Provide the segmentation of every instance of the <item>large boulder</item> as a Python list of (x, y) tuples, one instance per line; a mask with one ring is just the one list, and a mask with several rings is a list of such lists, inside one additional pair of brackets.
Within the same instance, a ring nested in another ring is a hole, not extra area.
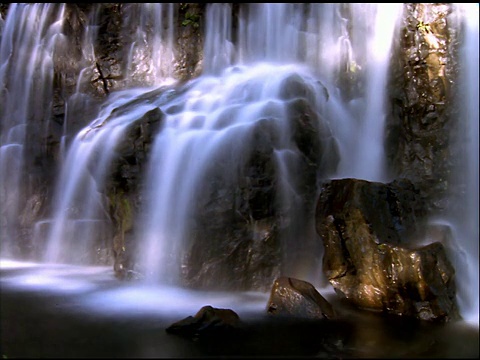
[(446, 321), (459, 317), (455, 297), (454, 270), (441, 243), (437, 242), (422, 246), (414, 243), (413, 239), (421, 238), (424, 225), (422, 219), (423, 211), (421, 202), (415, 202), (415, 188), (407, 181), (384, 184), (353, 179), (340, 179), (325, 183), (319, 198), (316, 213), (316, 229), (323, 241), (324, 246), (323, 271), (336, 291), (361, 308), (403, 315), (413, 316), (426, 320), (439, 320)]
[(267, 306), (267, 313), (278, 316), (287, 317), (292, 317), (302, 319), (334, 319), (336, 316), (335, 311), (329, 302), (317, 291), (313, 285), (308, 282), (294, 278), (282, 276), (276, 279), (273, 284)]

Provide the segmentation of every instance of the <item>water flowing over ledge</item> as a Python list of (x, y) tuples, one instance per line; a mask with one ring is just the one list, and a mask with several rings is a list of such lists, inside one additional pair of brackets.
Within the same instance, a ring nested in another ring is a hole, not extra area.
[[(33, 233), (35, 251), (48, 263), (88, 264), (99, 254), (98, 243), (114, 236), (103, 191), (114, 162), (129, 131), (149, 117), (161, 123), (154, 133), (143, 183), (143, 202), (135, 220), (139, 250), (136, 258), (137, 270), (153, 283), (178, 284), (190, 264), (202, 263), (207, 245), (192, 250), (192, 239), (198, 236), (198, 223), (213, 219), (196, 217), (201, 211), (193, 203), (209, 203), (206, 193), (217, 191), (210, 182), (216, 177), (233, 188), (247, 171), (252, 144), (265, 146), (261, 153), (275, 177), (275, 185), (260, 187), (255, 200), (269, 198), (270, 191), (275, 193), (275, 226), (256, 213), (248, 219), (246, 231), (255, 245), (266, 241), (276, 228), (280, 226), (279, 242), (284, 252), (277, 257), (283, 269), (319, 285), (323, 282), (313, 223), (300, 216), (313, 210), (313, 204), (300, 197), (305, 185), (301, 179), (312, 159), (317, 161), (315, 175), (318, 181), (347, 177), (386, 182), (391, 180), (383, 147), (387, 109), (390, 57), (399, 35), (398, 20), (403, 7), (397, 4), (249, 4), (241, 8), (235, 21), (231, 4), (210, 4), (206, 9), (203, 69), (201, 76), (183, 85), (173, 80), (174, 66), (175, 4), (128, 4), (131, 8), (122, 31), (136, 28), (125, 56), (125, 90), (108, 91), (108, 79), (97, 64), (92, 68), (80, 63), (76, 90), (65, 101), (65, 116), (61, 121), (60, 168), (51, 167), (56, 186), (50, 213), (36, 223)], [(14, 250), (22, 209), (26, 201), (21, 183), (27, 169), (41, 150), (30, 140), (56, 126), (49, 111), (53, 98), (54, 70), (52, 56), (66, 47), (64, 25), (66, 6), (49, 4), (12, 5), (2, 27), (0, 58), (2, 93), (0, 165), (1, 169), (2, 203), (8, 204), (2, 220), (2, 256)], [(476, 138), (469, 137), (465, 202), (466, 216), (447, 216), (446, 223), (454, 227), (458, 251), (453, 257), (458, 279), (458, 298), (465, 320), (478, 324), (478, 110), (478, 98), (478, 78), (478, 19), (467, 14), (478, 11), (478, 4), (457, 6), (459, 24), (466, 24), (464, 43), (460, 50), (462, 86), (458, 100), (467, 134), (475, 134)], [(304, 151), (289, 116), (300, 104), (307, 110), (319, 143), (325, 144), (321, 156), (316, 157)], [(95, 41), (99, 33), (97, 13), (91, 12), (81, 46), (85, 61), (95, 59)], [(93, 71), (108, 96), (102, 104), (94, 104), (84, 90)], [(221, 265), (213, 281), (228, 282), (227, 266)], [(225, 200), (232, 189), (226, 185), (216, 195)], [(90, 123), (87, 127), (74, 122), (84, 114)], [(259, 139), (254, 137), (266, 129), (268, 136)], [(241, 196), (224, 207), (235, 207)], [(194, 25), (196, 19), (190, 13), (189, 22)], [(130, 297), (126, 289), (120, 300)], [(71, 136), (71, 127), (79, 129)], [(290, 94), (287, 84), (295, 89)]]

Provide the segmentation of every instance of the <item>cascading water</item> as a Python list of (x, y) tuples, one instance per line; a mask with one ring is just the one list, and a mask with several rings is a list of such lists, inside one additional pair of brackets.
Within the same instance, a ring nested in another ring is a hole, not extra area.
[[(172, 76), (175, 60), (174, 48), (175, 22), (174, 10), (176, 5), (173, 3), (166, 4), (158, 3), (145, 3), (141, 4), (127, 4), (128, 8), (125, 10), (126, 16), (123, 23), (123, 32), (129, 41), (130, 45), (127, 54), (125, 76), (126, 79), (136, 79), (128, 86), (145, 86), (145, 84), (157, 84)], [(147, 63), (144, 59), (148, 59)]]
[(234, 53), (234, 46), (232, 42), (232, 25), (231, 12), (232, 10), (230, 4), (213, 4), (207, 8), (207, 17), (211, 22), (207, 28), (205, 36), (206, 37), (205, 44), (204, 55), (206, 59), (210, 59), (204, 65), (203, 73), (209, 75), (213, 74), (217, 75), (224, 69), (232, 64)]
[[(319, 101), (310, 105), (322, 116), (327, 112), (324, 100), (325, 88), (308, 79), (310, 75), (299, 70), (298, 66), (282, 66), (278, 64), (308, 63), (305, 50), (317, 45), (319, 34), (312, 33), (312, 28), (305, 29), (305, 24), (318, 23), (319, 5), (311, 4), (306, 16), (302, 13), (303, 7), (295, 4), (250, 4), (240, 15), (237, 38), (238, 46), (232, 51), (232, 36), (226, 15), (231, 13), (230, 4), (213, 4), (207, 11), (205, 51), (205, 74), (178, 101), (174, 114), (167, 113), (166, 126), (157, 136), (147, 181), (147, 193), (152, 194), (146, 213), (144, 224), (146, 244), (140, 258), (146, 259), (146, 272), (155, 280), (179, 282), (181, 269), (187, 266), (184, 262), (185, 253), (191, 245), (191, 222), (195, 222), (196, 213), (192, 209), (198, 195), (205, 189), (203, 178), (209, 165), (215, 162), (217, 154), (231, 152), (229, 173), (238, 174), (243, 160), (252, 147), (251, 132), (262, 119), (274, 118), (282, 139), (275, 147), (277, 162), (277, 178), (282, 180), (277, 190), (282, 201), (277, 206), (289, 209), (288, 218), (298, 218), (298, 210), (302, 205), (297, 199), (301, 193), (293, 164), (300, 162), (298, 151), (288, 142), (292, 132), (284, 108), (287, 103), (278, 96), (285, 84), (281, 80), (296, 74), (311, 85), (313, 97)], [(371, 70), (372, 80), (366, 86), (365, 119), (367, 128), (374, 113), (383, 113), (383, 96), (376, 96), (376, 88), (386, 85), (386, 73), (391, 40), (401, 6), (387, 6), (376, 14), (377, 6), (359, 6), (351, 11), (366, 15), (357, 21), (360, 27), (366, 27), (374, 13), (378, 20), (364, 37), (373, 40), (371, 47), (376, 49)], [(306, 243), (315, 236), (313, 223), (289, 224), (290, 231), (282, 235), (283, 250), (291, 259), (300, 246), (295, 239), (301, 238)], [(290, 261), (283, 271), (317, 282), (318, 278), (310, 275), (320, 272), (318, 259), (310, 248), (309, 255)], [(358, 175), (359, 170), (368, 170), (369, 177), (379, 178), (382, 162), (381, 152), (373, 158), (354, 159), (355, 169), (348, 169), (350, 176)], [(330, 50), (326, 68), (330, 70), (335, 58), (340, 64), (343, 59), (355, 56), (350, 47), (340, 47)], [(337, 37), (339, 31), (344, 35), (342, 42), (349, 44), (345, 28), (334, 28), (320, 35), (326, 38)], [(375, 141), (369, 140), (369, 147), (381, 148), (382, 140), (378, 133)], [(317, 77), (323, 78), (322, 63), (315, 61)], [(240, 63), (248, 67), (230, 68), (219, 74), (222, 67)], [(382, 126), (374, 123), (369, 130), (382, 133)], [(328, 85), (329, 91), (334, 99), (338, 90)], [(334, 13), (340, 17), (340, 3), (334, 7)], [(382, 38), (378, 35), (380, 28), (388, 33)], [(317, 260), (317, 268), (306, 265)], [(364, 147), (364, 141), (358, 139), (358, 147)], [(367, 55), (364, 61), (367, 65), (371, 59)], [(360, 54), (370, 50), (360, 48)], [(209, 78), (210, 73), (218, 76)], [(301, 274), (296, 271), (303, 267)], [(320, 47), (318, 51), (328, 50)]]
[[(65, 113), (62, 126), (62, 134), (60, 146), (60, 157), (62, 161), (66, 156), (68, 145), (74, 135), (79, 130), (79, 126), (85, 121), (85, 118), (90, 119), (98, 111), (98, 107), (85, 90), (88, 86), (89, 80), (95, 70), (95, 42), (98, 36), (98, 26), (95, 25), (98, 21), (98, 10), (94, 9), (88, 18), (82, 38), (81, 49), (81, 57), (78, 63), (79, 70), (76, 80), (75, 89), (71, 95), (61, 94), (65, 101)], [(57, 52), (58, 56), (68, 56), (68, 54), (73, 52), (66, 41), (62, 41)], [(68, 87), (69, 80), (62, 78), (63, 88)], [(43, 233), (38, 236), (46, 236)]]
[(363, 34), (365, 38), (359, 40), (351, 39), (357, 43), (366, 43), (366, 49), (360, 53), (365, 54), (364, 69), (366, 76), (362, 112), (356, 139), (357, 144), (354, 148), (353, 153), (345, 157), (351, 161), (343, 170), (343, 177), (350, 177), (374, 181), (389, 182), (385, 172), (384, 135), (384, 128), (386, 113), (387, 92), (379, 89), (386, 89), (388, 78), (388, 73), (392, 42), (395, 37), (398, 24), (399, 15), (403, 9), (403, 4), (392, 4), (388, 6), (366, 7), (361, 11), (355, 11), (366, 17), (362, 20), (367, 24), (371, 21), (374, 25)]
[(472, 254), (467, 264), (477, 264), (470, 269), (471, 277), (475, 286), (470, 288), (469, 303), (465, 308), (465, 312), (472, 315), (467, 316), (476, 320), (478, 326), (479, 314), (479, 298), (475, 294), (479, 294), (479, 269), (478, 267), (479, 259), (479, 215), (479, 124), (478, 120), (480, 117), (478, 103), (477, 101), (480, 96), (479, 91), (479, 17), (479, 7), (476, 3), (472, 8), (466, 7), (466, 12), (472, 11), (468, 16), (467, 29), (468, 32), (462, 54), (462, 58), (465, 62), (463, 70), (463, 78), (465, 79), (466, 89), (464, 94), (467, 100), (467, 105), (464, 109), (466, 122), (468, 124), (467, 133), (471, 135), (468, 144), (468, 163), (472, 165), (467, 166), (467, 217), (465, 220), (465, 226), (468, 231), (468, 235), (464, 244), (467, 253)]
[[(285, 218), (293, 219), (282, 238), (283, 249), (295, 253), (300, 245), (296, 239), (301, 238), (307, 243), (317, 236), (311, 223), (295, 216), (302, 202), (299, 198), (298, 163), (302, 157), (292, 140), (292, 124), (288, 123), (286, 112), (291, 100), (282, 95), (285, 80), (296, 76), (308, 91), (305, 99), (339, 146), (340, 158), (336, 171), (315, 174), (320, 178), (354, 177), (375, 181), (388, 181), (384, 168), (383, 141), (388, 60), (402, 4), (243, 4), (234, 25), (231, 4), (209, 4), (206, 12), (203, 75), (183, 87), (180, 93), (171, 98), (160, 82), (172, 77), (174, 53), (174, 4), (130, 4), (132, 10), (124, 21), (124, 31), (135, 28), (125, 60), (126, 73), (132, 77), (146, 72), (146, 78), (127, 86), (142, 84), (155, 86), (112, 92), (93, 122), (78, 133), (68, 146), (59, 176), (51, 217), (38, 223), (38, 238), (48, 237), (44, 260), (48, 262), (90, 263), (98, 255), (94, 245), (110, 237), (111, 225), (105, 210), (106, 202), (102, 191), (117, 149), (129, 128), (151, 110), (160, 109), (163, 115), (161, 128), (151, 149), (143, 196), (147, 199), (138, 219), (140, 252), (138, 258), (144, 273), (152, 282), (178, 284), (184, 271), (185, 253), (190, 247), (198, 209), (193, 204), (209, 185), (213, 174), (229, 184), (236, 184), (242, 177), (242, 166), (250, 151), (255, 131), (267, 122), (277, 136), (272, 142), (278, 195), (277, 204)], [(63, 8), (50, 5), (12, 5), (3, 27), (0, 54), (0, 83), (3, 88), (1, 118), (1, 170), (2, 204), (8, 203), (6, 216), (2, 215), (2, 240), (15, 238), (16, 222), (22, 200), (19, 184), (23, 173), (25, 126), (32, 108), (28, 100), (34, 86), (29, 79), (34, 78), (46, 86), (51, 82), (50, 57), (60, 32)], [(94, 42), (97, 35), (96, 14), (92, 15), (84, 37), (85, 62), (78, 75), (78, 89), (66, 102), (64, 132), (81, 109), (91, 107), (81, 79), (94, 69)], [(463, 249), (473, 256), (466, 261), (478, 267), (478, 242), (470, 239), (478, 239), (478, 197), (468, 197), (471, 218), (465, 217)], [(286, 271), (318, 284), (319, 254), (295, 258), (283, 253)], [(29, 26), (20, 35), (14, 22), (29, 17), (37, 19), (42, 10), (47, 13), (59, 10), (55, 22), (40, 21), (40, 29), (54, 23), (48, 32), (36, 31), (36, 37), (27, 33)], [(478, 97), (478, 83), (464, 82), (470, 86), (465, 92), (469, 105), (463, 115), (478, 132), (478, 110), (470, 101)], [(470, 45), (464, 45), (464, 78), (473, 79), (471, 69), (478, 65), (478, 43), (477, 60), (470, 56)], [(474, 293), (463, 294), (464, 312), (478, 315), (478, 299)], [(473, 170), (468, 179), (471, 193), (478, 194), (478, 157), (472, 158)], [(252, 239), (260, 238), (261, 224), (252, 220)], [(35, 38), (29, 49), (41, 49), (34, 53), (13, 51), (24, 47)], [(471, 156), (478, 153), (478, 137), (469, 143), (476, 148), (468, 151)], [(467, 39), (467, 43), (478, 41), (478, 18), (476, 36)], [(27, 80), (11, 86), (14, 77)], [(52, 90), (44, 87), (45, 99)], [(213, 172), (216, 165), (222, 169), (220, 174)], [(10, 254), (2, 245), (2, 256)], [(33, 74), (24, 78), (20, 73)]]
[[(310, 84), (317, 99), (324, 98), (326, 92), (332, 94), (332, 101), (342, 101), (337, 98), (341, 84), (314, 85), (305, 71), (296, 66), (277, 67), (281, 64), (304, 63), (315, 66), (314, 74), (328, 79), (337, 63), (352, 67), (359, 66), (353, 59), (357, 56), (351, 46), (345, 18), (341, 18), (342, 4), (329, 5), (310, 4), (306, 13), (302, 7), (294, 4), (251, 4), (243, 9), (244, 15), (240, 15), (237, 38), (238, 46), (234, 49), (227, 14), (231, 14), (231, 4), (213, 4), (207, 10), (205, 53), (213, 56), (204, 60), (205, 75), (181, 98), (187, 105), (177, 114), (168, 115), (168, 104), (161, 108), (167, 113), (166, 129), (159, 133), (156, 146), (163, 150), (153, 150), (147, 189), (151, 202), (143, 216), (145, 243), (141, 258), (146, 259), (146, 273), (152, 274), (153, 278), (175, 279), (180, 272), (185, 239), (188, 235), (188, 221), (193, 215), (188, 212), (188, 202), (195, 198), (195, 188), (199, 186), (205, 165), (198, 165), (199, 159), (187, 167), (192, 153), (206, 163), (212, 160), (212, 153), (202, 147), (208, 136), (200, 133), (212, 134), (212, 125), (219, 113), (224, 119), (227, 112), (241, 105), (244, 109), (240, 115), (229, 115), (237, 118), (228, 127), (228, 134), (235, 130), (245, 143), (238, 156), (248, 151), (248, 135), (252, 130), (241, 130), (255, 125), (258, 121), (267, 116), (277, 118), (285, 138), (289, 138), (284, 110), (276, 110), (270, 115), (271, 108), (282, 109), (285, 105), (276, 97), (281, 90), (282, 82), (269, 79), (276, 74), (281, 79), (299, 73), (305, 82)], [(76, 178), (69, 175), (72, 171), (64, 170), (66, 175), (59, 180), (59, 192), (53, 226), (49, 236), (47, 258), (51, 260), (56, 259), (65, 241), (66, 234), (77, 234), (66, 225), (71, 221), (67, 205), (81, 193), (86, 198), (96, 199), (98, 195), (93, 185), (87, 193)], [(135, 65), (135, 54), (144, 54), (149, 47), (159, 49), (159, 36), (147, 37), (143, 26), (147, 13), (137, 8), (127, 19), (125, 29), (131, 28), (136, 13), (141, 25), (132, 44), (128, 62), (128, 69)], [(297, 207), (291, 204), (299, 193), (291, 174), (286, 173), (279, 177), (285, 185), (278, 189), (284, 200), (283, 206), (290, 209), (292, 219)], [(276, 151), (278, 171), (292, 171), (291, 161), (297, 156), (285, 139)], [(322, 10), (333, 12), (342, 26), (329, 28), (322, 27), (322, 33), (314, 32), (325, 16)], [(90, 157), (93, 150), (86, 151), (78, 145), (72, 145), (69, 156), (77, 159), (77, 164)], [(297, 233), (301, 228), (300, 224), (290, 226), (290, 237), (315, 238), (315, 232), (311, 223), (303, 236)], [(180, 135), (172, 141), (176, 126), (182, 132), (196, 134), (183, 145), (179, 144)], [(222, 140), (215, 140), (218, 144), (213, 153), (221, 153), (229, 147), (228, 135)], [(205, 125), (199, 125), (193, 120), (193, 132), (181, 125), (197, 114), (196, 122), (203, 121)], [(320, 61), (309, 52), (313, 47), (318, 54), (328, 50), (331, 56)], [(329, 43), (319, 41), (326, 38), (339, 38), (339, 45), (332, 49)], [(98, 141), (106, 147), (102, 152), (108, 155), (116, 142)], [(244, 64), (253, 68), (251, 72), (241, 68), (224, 70), (234, 64)], [(318, 114), (328, 111), (323, 104), (310, 104)], [(360, 28), (365, 27), (368, 20), (366, 16), (358, 20)], [(99, 210), (91, 210), (94, 203), (101, 203), (99, 199), (84, 207), (91, 213)], [(76, 221), (92, 220), (88, 215), (81, 216), (75, 215)], [(95, 176), (96, 187), (102, 188), (103, 178)], [(98, 128), (98, 135), (111, 131), (109, 126), (104, 129)], [(232, 158), (231, 164), (235, 166), (239, 158)], [(172, 44), (171, 36), (167, 36), (165, 42)], [(284, 242), (292, 244), (292, 240), (285, 236)], [(329, 112), (335, 112), (339, 108), (329, 108)], [(254, 76), (262, 78), (261, 82), (255, 81)], [(189, 177), (182, 176), (186, 171), (191, 173)], [(237, 122), (251, 125), (235, 126)], [(211, 99), (216, 91), (218, 99)], [(121, 105), (112, 101), (112, 107)], [(368, 9), (358, 6), (365, 13)], [(364, 53), (365, 49), (361, 48), (357, 52)], [(165, 179), (164, 173), (172, 174)], [(218, 76), (209, 78), (209, 73)], [(231, 92), (232, 99), (226, 97)], [(173, 262), (166, 259), (173, 258)]]
[[(187, 239), (192, 237), (190, 229), (197, 216), (196, 205), (198, 196), (207, 190), (206, 183), (213, 181), (219, 175), (209, 169), (216, 164), (222, 164), (225, 168), (220, 167), (224, 178), (221, 183), (235, 184), (243, 180), (242, 168), (252, 149), (255, 134), (261, 122), (270, 122), (273, 135), (274, 152), (277, 164), (276, 177), (282, 180), (278, 190), (285, 197), (277, 204), (281, 208), (288, 208), (286, 217), (294, 219), (299, 207), (294, 202), (300, 195), (295, 174), (295, 164), (301, 160), (297, 150), (291, 140), (292, 132), (287, 114), (288, 102), (281, 97), (282, 85), (291, 74), (298, 74), (308, 83), (319, 102), (324, 101), (323, 87), (311, 78), (302, 67), (294, 65), (274, 66), (264, 63), (253, 66), (228, 68), (218, 77), (205, 76), (198, 80), (181, 96), (161, 107), (166, 112), (165, 125), (157, 135), (150, 160), (150, 167), (147, 177), (147, 193), (151, 195), (144, 217), (146, 223), (140, 227), (145, 229), (145, 244), (141, 259), (146, 259), (146, 267), (154, 279), (176, 283), (180, 280), (179, 272), (182, 267), (183, 252), (190, 247)], [(301, 226), (289, 225), (299, 231), (294, 235), (303, 238)], [(289, 249), (293, 239), (285, 238), (284, 242)], [(321, 106), (313, 103), (316, 109)]]
[(129, 125), (146, 111), (150, 110), (152, 106), (138, 106), (132, 112), (122, 116), (117, 116), (111, 121), (107, 121), (113, 110), (139, 95), (139, 91), (130, 91), (112, 96), (100, 113), (99, 117), (88, 127), (82, 130), (75, 138), (69, 150), (60, 175), (57, 196), (54, 200), (55, 206), (55, 211), (47, 238), (47, 245), (44, 260), (48, 262), (56, 262), (86, 264), (98, 262), (99, 254), (96, 254), (96, 242), (109, 238), (109, 225), (105, 201), (100, 191), (114, 156), (115, 146)]
[(479, 4), (457, 4), (455, 10), (457, 14), (457, 21), (464, 22), (463, 34), (464, 38), (460, 50), (460, 67), (459, 92), (455, 100), (460, 108), (461, 128), (461, 136), (453, 141), (459, 141), (464, 150), (465, 158), (461, 168), (461, 172), (453, 175), (452, 181), (465, 184), (465, 190), (460, 200), (462, 205), (458, 214), (450, 214), (449, 220), (453, 225), (454, 236), (458, 243), (459, 251), (455, 254), (459, 259), (456, 263), (456, 271), (459, 279), (458, 286), (458, 293), (459, 305), (466, 320), (478, 325), (479, 321), (479, 266), (479, 133), (479, 108), (478, 104), (479, 94)]
[(25, 193), (33, 186), (32, 165), (31, 159), (44, 151), (42, 141), (32, 141), (40, 137), (45, 138), (49, 131), (53, 93), (53, 65), (52, 54), (61, 35), (62, 23), (64, 16), (64, 7), (51, 4), (11, 4), (8, 16), (3, 27), (0, 54), (0, 85), (2, 89), (0, 96), (0, 128), (1, 132), (0, 149), (0, 200), (2, 212), (1, 232), (2, 254), (20, 256), (15, 245), (21, 225), (19, 220), (22, 209), (26, 201)]
[[(111, 115), (113, 111), (144, 93), (146, 89), (140, 90), (133, 89), (111, 96), (91, 125), (78, 133), (73, 140), (63, 162), (54, 200), (54, 211), (51, 218), (37, 223), (35, 235), (38, 238), (47, 237), (46, 248), (43, 258), (46, 262), (87, 263), (108, 262), (108, 254), (103, 253), (105, 239), (111, 238), (111, 225), (108, 219), (106, 199), (102, 196), (101, 191), (115, 154), (115, 147), (122, 138), (126, 128), (152, 107), (139, 106), (132, 111), (116, 118)], [(142, 84), (154, 83), (158, 84), (160, 80), (170, 79), (173, 59), (173, 4), (131, 4), (132, 8), (123, 26), (123, 32), (129, 32), (132, 26), (136, 27), (135, 37), (131, 42), (126, 61), (127, 85), (132, 86), (139, 81), (138, 72), (148, 74), (147, 78), (142, 78)], [(98, 8), (93, 8), (83, 39), (83, 64), (80, 68), (76, 90), (66, 101), (66, 112), (63, 130), (66, 134), (70, 119), (80, 118), (79, 111), (96, 107), (90, 96), (85, 92), (85, 81), (97, 68), (95, 61), (95, 43), (98, 32)], [(157, 53), (163, 55), (159, 57), (153, 56)], [(142, 66), (148, 67), (147, 72)], [(163, 28), (167, 29), (165, 36)], [(114, 117), (113, 121), (106, 120)]]

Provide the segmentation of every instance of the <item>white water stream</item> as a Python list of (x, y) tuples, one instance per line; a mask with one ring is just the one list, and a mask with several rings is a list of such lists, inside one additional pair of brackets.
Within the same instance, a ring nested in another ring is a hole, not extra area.
[(26, 175), (31, 170), (29, 156), (34, 156), (39, 150), (33, 146), (31, 139), (47, 133), (50, 125), (53, 84), (53, 62), (52, 57), (57, 43), (60, 39), (64, 16), (64, 6), (37, 3), (39, 4), (11, 4), (9, 14), (2, 27), (0, 50), (0, 197), (1, 211), (0, 238), (3, 255), (11, 254), (17, 238), (20, 224), (19, 216), (26, 201), (24, 191), (30, 184)]
[(464, 36), (460, 52), (460, 69), (459, 92), (456, 99), (460, 104), (460, 113), (462, 128), (461, 139), (454, 139), (465, 146), (466, 159), (461, 174), (453, 174), (466, 184), (462, 200), (461, 213), (453, 214), (454, 236), (462, 253), (456, 265), (456, 271), (458, 278), (458, 298), (460, 308), (465, 319), (477, 326), (479, 325), (479, 222), (479, 127), (480, 116), (478, 100), (480, 96), (479, 89), (479, 66), (480, 62), (479, 53), (479, 19), (480, 15), (479, 4), (457, 4), (458, 22), (464, 21)]
[[(297, 156), (288, 136), (290, 129), (285, 117), (285, 105), (278, 96), (282, 80), (293, 74), (299, 75), (317, 98), (310, 105), (326, 122), (340, 145), (340, 161), (335, 178), (352, 177), (375, 181), (387, 181), (384, 168), (383, 139), (388, 62), (401, 4), (309, 4), (306, 10), (298, 4), (251, 4), (242, 8), (234, 34), (231, 17), (231, 4), (211, 4), (206, 11), (204, 74), (173, 104), (164, 98), (139, 102), (139, 106), (117, 117), (111, 115), (113, 110), (157, 87), (172, 76), (171, 61), (174, 57), (173, 4), (153, 4), (136, 7), (125, 21), (125, 29), (137, 26), (127, 61), (129, 75), (145, 70), (138, 67), (140, 58), (153, 55), (146, 81), (154, 87), (131, 89), (112, 94), (90, 125), (81, 130), (68, 147), (58, 179), (52, 216), (38, 223), (39, 238), (47, 233), (46, 262), (84, 264), (87, 260), (76, 255), (88, 252), (93, 237), (109, 231), (99, 191), (108, 172), (115, 148), (130, 125), (157, 106), (166, 113), (165, 125), (155, 139), (146, 180), (148, 203), (142, 214), (143, 257), (151, 280), (174, 285), (178, 278), (190, 220), (189, 203), (201, 187), (204, 170), (216, 153), (232, 152), (232, 168), (226, 171), (234, 176), (237, 164), (248, 150), (253, 128), (258, 121), (267, 116), (275, 120), (275, 127), (282, 135), (276, 145), (277, 170), (284, 181), (278, 191), (284, 194), (284, 204), (296, 201), (295, 172), (287, 159)], [(0, 174), (2, 189), (2, 203), (8, 204), (7, 224), (2, 224), (2, 241), (13, 237), (20, 206), (19, 185), (23, 169), (26, 125), (33, 109), (44, 108), (32, 101), (31, 94), (40, 89), (34, 98), (51, 101), (51, 57), (56, 40), (61, 39), (62, 6), (56, 21), (48, 22), (45, 16), (53, 8), (48, 4), (13, 5), (3, 26), (0, 53), (0, 84), (2, 88)], [(469, 29), (462, 55), (465, 84), (465, 118), (469, 125), (468, 133), (477, 134), (469, 143), (471, 171), (468, 175), (469, 193), (477, 196), (467, 197), (468, 216), (464, 220), (461, 246), (468, 255), (468, 269), (460, 268), (458, 272), (476, 280), (476, 288), (460, 295), (462, 312), (470, 319), (478, 319), (478, 102), (478, 24), (478, 18), (467, 16), (470, 11), (478, 15), (478, 3), (464, 11)], [(65, 126), (85, 104), (81, 88), (67, 102)], [(362, 89), (350, 89), (350, 97), (343, 96), (348, 84), (339, 79), (346, 71), (350, 76), (365, 75)], [(97, 32), (88, 26), (85, 38), (85, 57), (93, 56), (91, 45)], [(2, 256), (9, 256), (8, 247), (2, 246)], [(172, 105), (178, 105), (180, 110), (168, 113)], [(34, 116), (49, 117), (42, 112)], [(39, 88), (32, 79), (43, 85)]]

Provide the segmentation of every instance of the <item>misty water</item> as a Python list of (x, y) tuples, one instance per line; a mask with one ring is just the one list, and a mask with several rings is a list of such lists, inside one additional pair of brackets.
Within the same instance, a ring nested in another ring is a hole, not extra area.
[[(478, 358), (478, 328), (461, 321), (446, 326), (429, 324), (400, 317), (386, 317), (380, 314), (357, 310), (339, 301), (331, 291), (321, 290), (322, 294), (330, 301), (343, 320), (324, 326), (320, 323), (281, 321), (265, 314), (268, 294), (254, 291), (241, 293), (197, 291), (171, 286), (128, 285), (115, 278), (110, 267), (55, 265), (2, 260), (0, 267), (2, 298), (2, 352), (9, 358), (50, 358), (54, 357), (79, 358), (99, 357), (118, 358), (173, 358), (223, 356), (242, 356), (288, 358), (309, 357), (340, 358)], [(240, 317), (249, 335), (245, 340), (222, 343), (200, 343), (165, 333), (165, 329), (176, 321), (194, 315), (204, 305), (233, 309)]]
[[(184, 357), (226, 354), (237, 355), (351, 357), (478, 357), (478, 102), (478, 24), (478, 17), (469, 16), (470, 11), (478, 15), (478, 4), (458, 6), (458, 18), (468, 29), (461, 57), (465, 88), (458, 100), (464, 105), (465, 133), (469, 134), (467, 169), (467, 195), (465, 201), (468, 216), (431, 219), (451, 225), (458, 240), (454, 262), (458, 276), (458, 301), (463, 320), (446, 328), (361, 312), (338, 300), (323, 278), (318, 254), (291, 260), (289, 271), (294, 276), (310, 281), (348, 320), (336, 346), (316, 347), (309, 327), (298, 329), (303, 340), (286, 334), (286, 325), (269, 326), (265, 314), (269, 293), (206, 291), (192, 290), (179, 286), (182, 258), (189, 239), (190, 222), (195, 216), (188, 205), (201, 194), (212, 161), (232, 163), (222, 176), (226, 182), (236, 183), (238, 167), (250, 150), (253, 133), (261, 120), (270, 119), (275, 138), (275, 156), (281, 202), (277, 205), (295, 219), (299, 191), (296, 167), (297, 151), (291, 143), (287, 115), (288, 98), (282, 92), (285, 81), (295, 75), (307, 90), (306, 98), (322, 123), (325, 140), (339, 145), (340, 161), (335, 172), (318, 173), (318, 178), (352, 178), (389, 182), (382, 145), (385, 120), (389, 57), (402, 8), (401, 4), (349, 4), (350, 18), (344, 18), (340, 4), (310, 4), (308, 15), (296, 4), (251, 4), (240, 12), (235, 37), (232, 31), (231, 4), (211, 4), (207, 6), (203, 74), (176, 93), (172, 76), (174, 4), (132, 4), (123, 28), (132, 38), (125, 69), (132, 79), (140, 72), (139, 61), (150, 54), (152, 61), (142, 83), (127, 84), (127, 89), (110, 94), (104, 103), (96, 107), (81, 90), (81, 82), (89, 77), (89, 68), (82, 68), (76, 92), (66, 101), (64, 133), (80, 110), (91, 107), (91, 123), (62, 144), (62, 165), (56, 177), (53, 213), (37, 223), (33, 236), (39, 245), (39, 259), (24, 262), (11, 257), (9, 238), (14, 238), (15, 226), (3, 223), (0, 271), (2, 299), (2, 346), (2, 353), (8, 357), (94, 356), (121, 357)], [(29, 136), (45, 129), (33, 129), (37, 117), (48, 118), (51, 114), (34, 112), (38, 105), (52, 102), (53, 51), (62, 47), (64, 7), (51, 4), (11, 5), (7, 19), (2, 19), (0, 58), (0, 84), (9, 91), (2, 96), (0, 165), (3, 203), (8, 205), (7, 218), (14, 224), (23, 201), (18, 184), (29, 155)], [(110, 230), (98, 186), (105, 182), (116, 150), (129, 127), (149, 112), (158, 108), (166, 114), (165, 125), (155, 137), (144, 182), (147, 202), (138, 219), (142, 246), (138, 260), (146, 281), (126, 282), (116, 279), (112, 267), (91, 266), (92, 244), (100, 237), (108, 237)], [(194, 314), (204, 305), (232, 309), (251, 326), (265, 318), (257, 333), (259, 343), (252, 341), (243, 349), (207, 349), (164, 333), (170, 323)], [(293, 253), (296, 249), (295, 238), (314, 239), (313, 224), (298, 217), (281, 239)], [(338, 79), (345, 67), (365, 74), (364, 91), (354, 92), (346, 99)], [(93, 43), (98, 31), (94, 12), (82, 40), (86, 59), (94, 57)], [(18, 52), (11, 49), (33, 49)]]

